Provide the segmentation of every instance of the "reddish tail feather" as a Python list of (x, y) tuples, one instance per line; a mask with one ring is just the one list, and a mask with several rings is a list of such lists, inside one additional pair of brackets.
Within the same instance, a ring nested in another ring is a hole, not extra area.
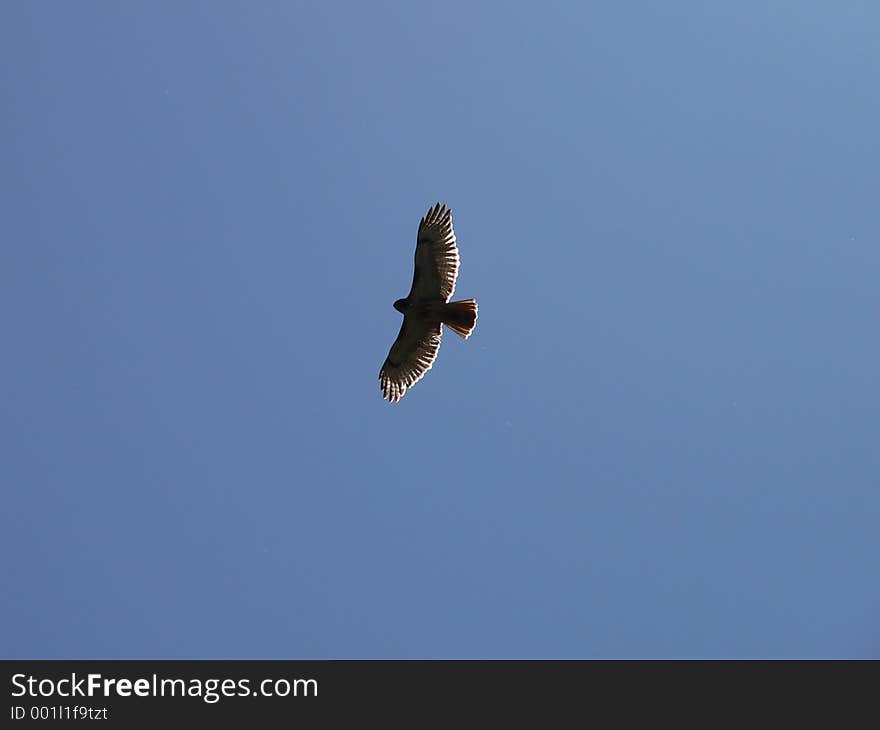
[(476, 324), (478, 309), (476, 300), (472, 299), (464, 300), (446, 303), (444, 310), (442, 322), (462, 337), (466, 339), (470, 336)]

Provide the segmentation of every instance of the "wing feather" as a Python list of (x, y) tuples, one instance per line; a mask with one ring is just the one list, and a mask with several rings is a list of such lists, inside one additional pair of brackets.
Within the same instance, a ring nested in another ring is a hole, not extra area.
[(452, 210), (438, 202), (420, 221), (415, 254), (413, 282), (409, 296), (411, 300), (441, 298), (447, 302), (454, 293), (460, 261), (452, 221)]
[(399, 333), (381, 369), (379, 377), (384, 398), (392, 402), (397, 402), (413, 384), (423, 377), (432, 366), (440, 347), (441, 331), (440, 322), (432, 323), (409, 316), (405, 316)]

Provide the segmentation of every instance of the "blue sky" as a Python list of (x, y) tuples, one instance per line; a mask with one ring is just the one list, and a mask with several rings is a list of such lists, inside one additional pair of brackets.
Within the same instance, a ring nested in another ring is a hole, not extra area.
[[(9, 658), (351, 658), (880, 657), (880, 391), (879, 46), (876, 2), (661, 3), (4, 3), (0, 9), (2, 243), (0, 247), (2, 571), (0, 655)], [(394, 407), (382, 401), (376, 376), (401, 323), (391, 304), (409, 290), (418, 218), (438, 199), (451, 205), (463, 262), (456, 295), (480, 300), (480, 323), (467, 343), (447, 333), (435, 368)]]

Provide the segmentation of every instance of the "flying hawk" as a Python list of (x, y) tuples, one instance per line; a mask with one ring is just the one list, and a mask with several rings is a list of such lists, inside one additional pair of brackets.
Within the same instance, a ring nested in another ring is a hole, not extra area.
[(446, 325), (466, 340), (472, 332), (477, 320), (477, 302), (473, 299), (450, 302), (455, 286), (460, 263), (450, 209), (438, 202), (420, 221), (417, 239), (413, 282), (409, 295), (394, 302), (394, 308), (404, 315), (402, 326), (381, 369), (379, 378), (384, 398), (396, 403), (431, 367), (439, 351), (441, 337), (441, 323)]

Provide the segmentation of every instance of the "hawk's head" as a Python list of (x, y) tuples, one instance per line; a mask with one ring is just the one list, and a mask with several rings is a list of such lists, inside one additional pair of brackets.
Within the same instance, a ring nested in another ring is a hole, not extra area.
[(403, 299), (399, 299), (394, 302), (393, 306), (398, 312), (404, 313), (409, 306), (409, 301), (407, 297)]

